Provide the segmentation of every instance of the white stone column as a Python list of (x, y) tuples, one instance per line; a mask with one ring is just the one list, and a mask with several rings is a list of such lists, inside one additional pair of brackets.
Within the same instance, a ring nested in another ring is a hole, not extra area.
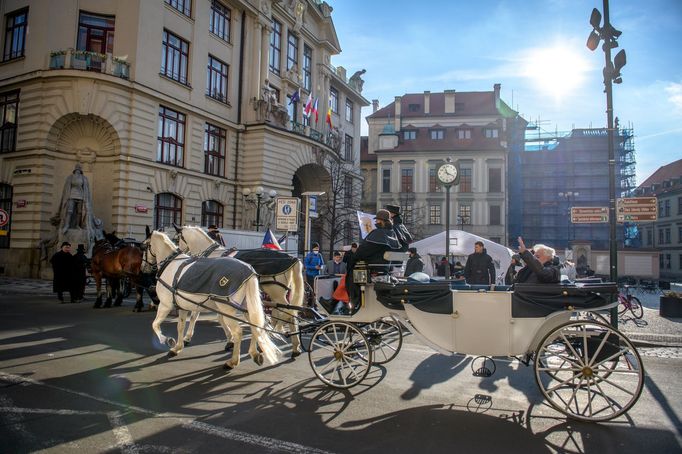
[(263, 86), (269, 74), (269, 43), (270, 27), (266, 24), (260, 23), (261, 28), (260, 39), (260, 68), (259, 87)]

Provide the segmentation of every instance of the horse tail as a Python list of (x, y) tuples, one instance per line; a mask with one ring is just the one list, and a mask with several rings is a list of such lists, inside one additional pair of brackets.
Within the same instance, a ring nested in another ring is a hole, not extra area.
[(256, 336), (259, 346), (267, 361), (271, 364), (275, 364), (281, 352), (273, 342), (268, 332), (263, 329), (265, 325), (265, 317), (257, 278), (255, 274), (245, 282), (245, 297), (247, 305), (248, 315), (249, 320), (254, 326), (251, 327), (253, 336)]
[(292, 305), (299, 307), (302, 307), (304, 304), (304, 299), (305, 287), (303, 275), (303, 266), (300, 260), (297, 260), (296, 263), (292, 269), (293, 278), (292, 281)]

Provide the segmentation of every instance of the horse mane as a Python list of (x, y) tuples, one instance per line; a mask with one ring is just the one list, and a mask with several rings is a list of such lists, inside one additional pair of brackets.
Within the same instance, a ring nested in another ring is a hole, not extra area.
[(156, 232), (162, 239), (165, 244), (172, 250), (173, 250), (177, 249), (177, 246), (172, 241), (168, 235), (164, 232), (160, 231), (157, 230)]

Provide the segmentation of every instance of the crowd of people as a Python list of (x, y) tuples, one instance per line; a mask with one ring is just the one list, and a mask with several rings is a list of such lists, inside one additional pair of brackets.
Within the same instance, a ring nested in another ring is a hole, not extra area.
[[(70, 253), (72, 245), (68, 242), (63, 242), (59, 250), (51, 257), (50, 261), (53, 271), (53, 292), (57, 294), (58, 300), (62, 303), (79, 303), (83, 301), (84, 297), (86, 282), (86, 272), (88, 264), (88, 259), (85, 253), (85, 245), (79, 244), (75, 255)], [(69, 300), (64, 299), (64, 293), (69, 293)]]

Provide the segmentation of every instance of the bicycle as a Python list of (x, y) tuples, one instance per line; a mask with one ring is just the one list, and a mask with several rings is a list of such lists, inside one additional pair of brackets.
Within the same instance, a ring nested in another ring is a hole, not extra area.
[(627, 285), (623, 285), (624, 291), (618, 294), (618, 314), (622, 315), (629, 310), (632, 314), (634, 318), (639, 319), (643, 318), (643, 306), (638, 298), (630, 294), (630, 290), (631, 286)]

